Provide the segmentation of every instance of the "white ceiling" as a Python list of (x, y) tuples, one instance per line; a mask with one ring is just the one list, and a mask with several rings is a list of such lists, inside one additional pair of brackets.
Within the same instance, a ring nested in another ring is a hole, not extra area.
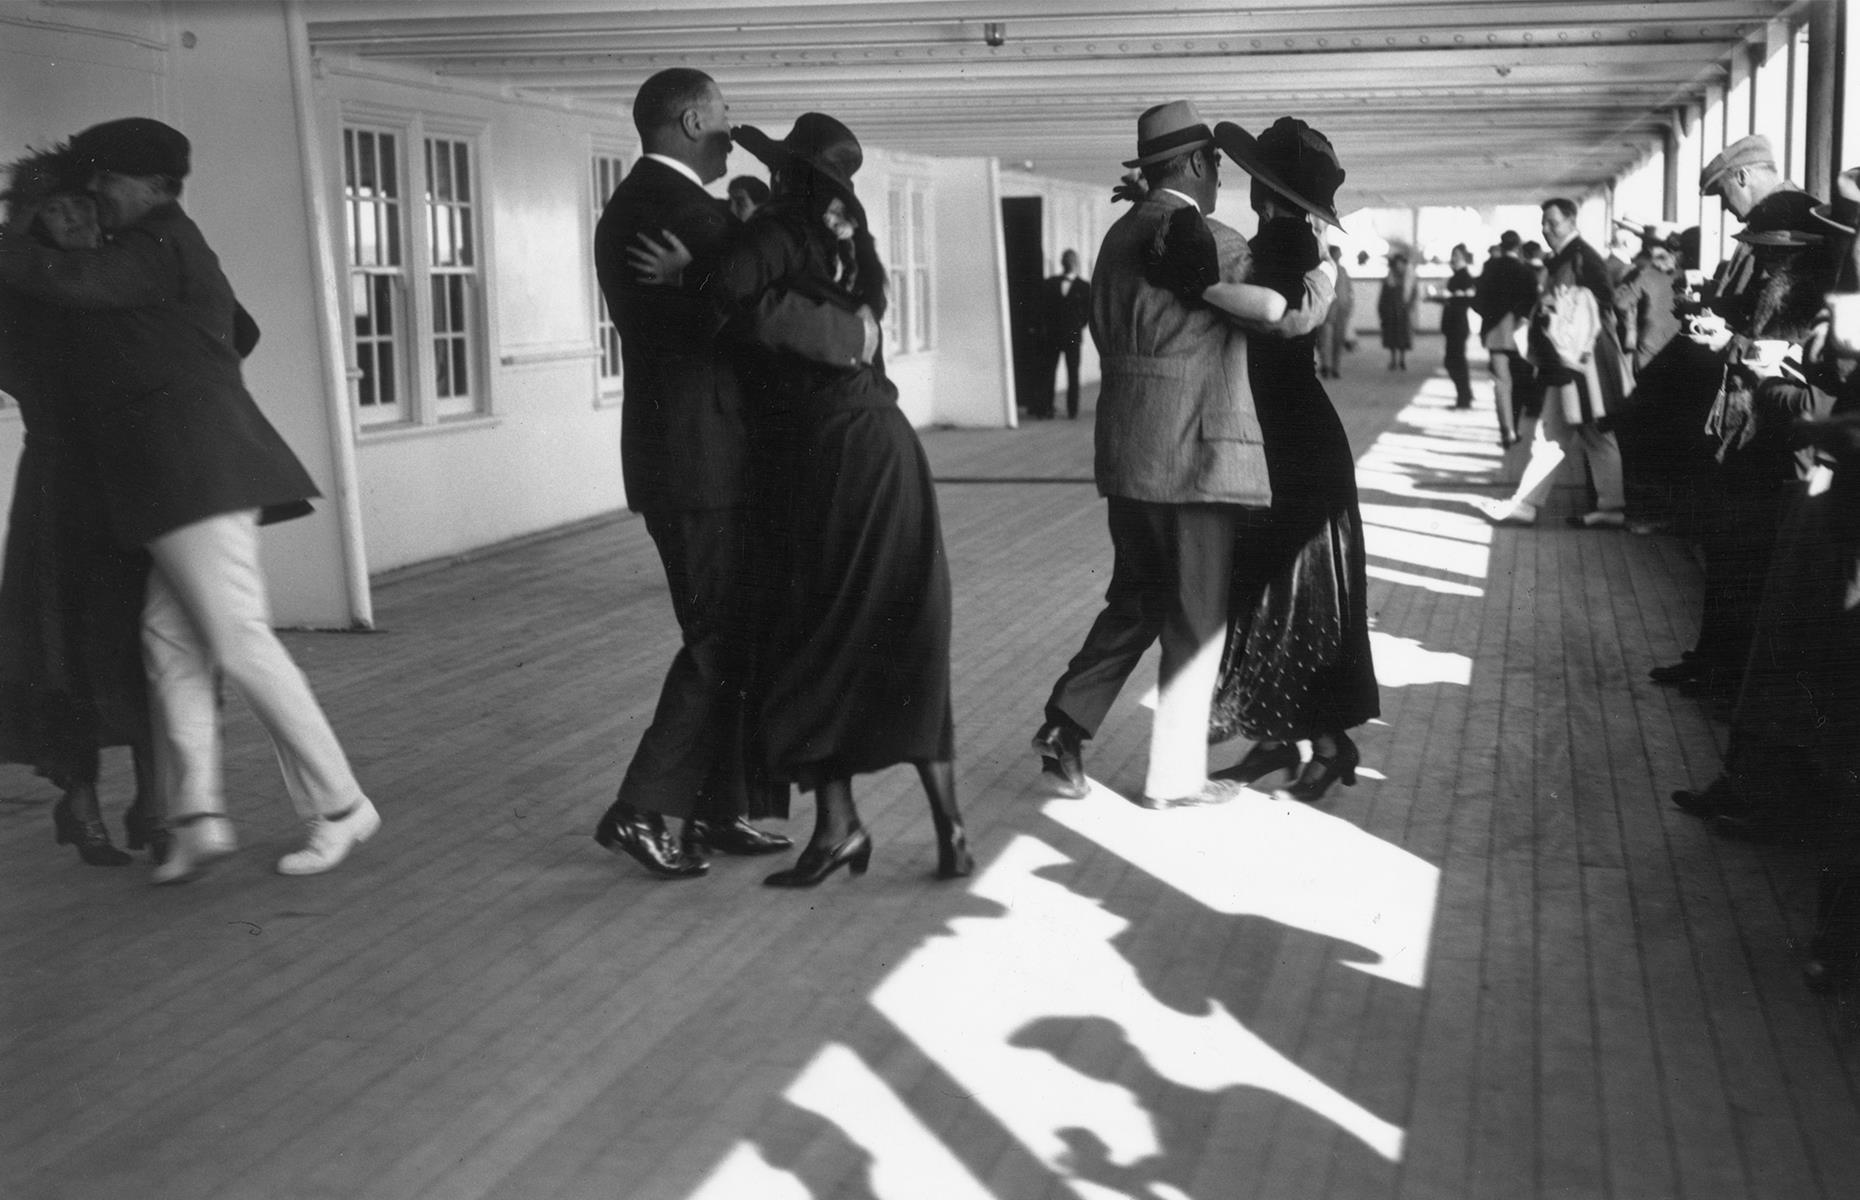
[[(1642, 3), (1503, 0), (1257, 0), (1246, 5), (1204, 0), (862, 0), (858, 4), (744, 0), (710, 4), (641, 0), (314, 0), (304, 6), (318, 51), (381, 60), (506, 87), (573, 97), (624, 113), (642, 79), (669, 65), (698, 66), (719, 80), (736, 119), (781, 133), (801, 110), (830, 111), (872, 145), (930, 155), (987, 155), (1049, 175), (1110, 183), (1134, 148), (1136, 116), (1150, 104), (1186, 95), (1209, 121), (1231, 119), (1256, 132), (1282, 114), (1299, 115), (1331, 137), (1349, 174), (1338, 202), (1348, 209), (1368, 205), (1531, 203), (1549, 194), (1580, 194), (1624, 172), (1646, 154), (1678, 108), (1727, 80), (1733, 56), (1764, 41), (1768, 23), (1830, 0), (1656, 0)], [(984, 44), (989, 22), (1005, 26), (1002, 46)]]

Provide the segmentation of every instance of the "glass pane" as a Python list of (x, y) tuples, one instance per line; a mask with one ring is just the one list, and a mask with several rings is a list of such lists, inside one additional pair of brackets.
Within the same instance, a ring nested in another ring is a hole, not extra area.
[(403, 260), (399, 236), (400, 225), (397, 204), (385, 204), (379, 206), (380, 218), (385, 228), (386, 256), (382, 265), (399, 266)]
[(453, 199), (453, 178), (450, 143), (438, 141), (429, 143), (432, 177), (429, 182), (439, 200)]
[(380, 153), (380, 164), (381, 192), (385, 197), (396, 198), (400, 195), (397, 179), (397, 161), (396, 136), (389, 134), (377, 134)]
[(393, 344), (385, 342), (377, 344), (378, 380), (378, 402), (387, 405), (398, 404), (398, 369), (396, 363), (396, 351)]
[(456, 236), (458, 245), (459, 265), (470, 266), (474, 264), (474, 251), (472, 239), (472, 224), (469, 209), (455, 210)]
[(452, 341), (453, 377), (455, 384), (455, 395), (468, 395), (470, 391), (470, 383), (467, 365), (467, 347), (465, 339), (459, 338)]
[(926, 235), (925, 195), (920, 192), (913, 192), (911, 198), (911, 243), (913, 254), (913, 265), (921, 265), (927, 261), (926, 246)]
[(444, 276), (434, 276), (431, 281), (431, 288), (434, 330), (440, 334), (448, 331), (447, 317), (448, 313), (446, 291), (446, 282)]
[(377, 265), (381, 262), (378, 238), (378, 225), (379, 217), (378, 206), (364, 202), (357, 202), (356, 241), (354, 248), (354, 261), (361, 265)]
[(375, 187), (377, 174), (376, 169), (375, 134), (364, 132), (357, 132), (356, 139), (357, 164), (359, 173), (357, 177), (358, 188), (365, 195), (370, 193)]
[(455, 195), (460, 202), (469, 203), (471, 199), (469, 149), (467, 142), (454, 143), (456, 184)]
[(357, 383), (357, 401), (360, 406), (371, 406), (378, 403), (376, 383), (376, 365), (373, 347), (365, 345), (359, 348), (357, 356), (360, 378)]
[(390, 276), (378, 275), (372, 277), (374, 293), (373, 313), (374, 317), (374, 334), (379, 337), (392, 338), (396, 336), (398, 323), (395, 308), (395, 279)]
[(344, 129), (343, 134), (344, 178), (345, 188), (352, 190), (356, 187), (358, 178), (356, 160), (356, 131)]
[(355, 335), (359, 338), (370, 336), (373, 331), (373, 314), (367, 277), (359, 273), (351, 275), (351, 300), (355, 329)]

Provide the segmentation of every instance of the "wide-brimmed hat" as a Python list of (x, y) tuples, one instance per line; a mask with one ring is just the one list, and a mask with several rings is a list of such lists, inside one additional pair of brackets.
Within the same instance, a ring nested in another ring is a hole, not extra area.
[(133, 117), (115, 120), (88, 128), (75, 136), (70, 143), (71, 153), (80, 164), (91, 171), (137, 176), (166, 176), (181, 180), (189, 173), (191, 148), (186, 135), (162, 122), (151, 118)]
[(1137, 157), (1122, 164), (1126, 168), (1143, 166), (1212, 144), (1214, 137), (1191, 101), (1183, 99), (1153, 106), (1139, 116)]
[(741, 125), (732, 129), (732, 140), (774, 171), (798, 162), (808, 166), (853, 209), (860, 224), (864, 224), (863, 208), (858, 201), (852, 178), (863, 164), (863, 152), (856, 136), (840, 121), (821, 112), (806, 112), (801, 115), (785, 138), (777, 141), (755, 126)]
[(1331, 226), (1342, 228), (1335, 207), (1335, 192), (1346, 176), (1328, 139), (1303, 121), (1288, 116), (1280, 118), (1257, 139), (1232, 122), (1222, 121), (1215, 126), (1215, 139), (1220, 148), (1246, 172), (1273, 191)]

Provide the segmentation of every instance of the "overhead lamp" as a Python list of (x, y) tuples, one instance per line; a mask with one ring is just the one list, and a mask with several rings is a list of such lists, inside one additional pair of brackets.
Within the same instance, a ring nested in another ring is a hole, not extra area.
[(992, 48), (998, 48), (1005, 44), (1005, 24), (1001, 22), (986, 22), (983, 27), (984, 39), (986, 45)]

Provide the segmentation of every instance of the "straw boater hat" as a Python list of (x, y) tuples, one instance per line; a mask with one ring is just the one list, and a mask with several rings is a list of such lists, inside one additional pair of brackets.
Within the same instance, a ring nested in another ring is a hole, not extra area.
[(1175, 100), (1147, 109), (1138, 119), (1138, 156), (1123, 163), (1126, 168), (1137, 168), (1212, 144), (1214, 138), (1190, 100)]
[(774, 171), (797, 162), (806, 164), (844, 201), (860, 226), (865, 226), (864, 210), (856, 195), (851, 177), (862, 167), (863, 153), (856, 136), (840, 121), (823, 113), (808, 112), (802, 114), (784, 140), (776, 141), (755, 126), (741, 125), (732, 130), (733, 141)]
[(1328, 139), (1301, 120), (1287, 116), (1279, 119), (1257, 139), (1236, 124), (1222, 121), (1215, 128), (1215, 140), (1224, 152), (1255, 179), (1294, 204), (1333, 227), (1342, 228), (1333, 197), (1346, 176)]

